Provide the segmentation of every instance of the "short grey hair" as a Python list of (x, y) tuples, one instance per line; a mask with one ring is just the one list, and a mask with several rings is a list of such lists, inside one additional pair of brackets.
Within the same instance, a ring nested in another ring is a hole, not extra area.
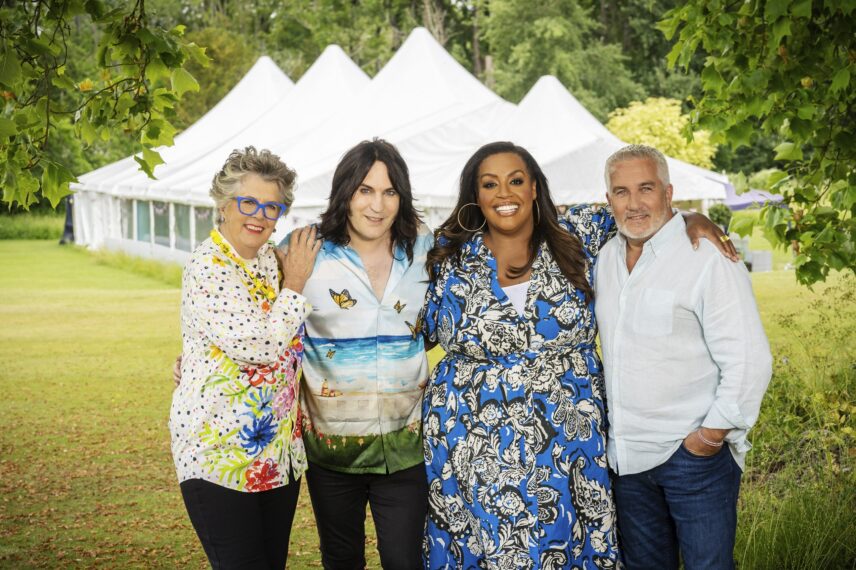
[(611, 155), (607, 160), (605, 166), (605, 181), (608, 192), (611, 188), (611, 175), (613, 174), (618, 163), (628, 160), (641, 159), (646, 159), (651, 161), (655, 164), (658, 177), (664, 188), (670, 184), (670, 179), (668, 167), (665, 156), (658, 150), (652, 147), (645, 145), (629, 145), (620, 149)]
[(214, 201), (217, 209), (216, 218), (216, 223), (220, 224), (223, 220), (219, 210), (225, 206), (240, 193), (241, 182), (246, 174), (254, 174), (266, 181), (276, 183), (280, 196), (280, 201), (290, 207), (294, 200), (293, 190), (296, 179), (296, 173), (281, 161), (280, 157), (265, 149), (258, 151), (254, 146), (248, 146), (242, 150), (234, 149), (219, 172), (214, 176), (209, 194)]

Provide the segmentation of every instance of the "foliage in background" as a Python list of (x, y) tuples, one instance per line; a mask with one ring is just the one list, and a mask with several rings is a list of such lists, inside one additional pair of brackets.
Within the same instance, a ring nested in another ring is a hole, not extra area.
[(732, 217), (732, 211), (724, 204), (717, 203), (719, 204), (713, 204), (708, 210), (708, 216), (714, 223), (727, 230)]
[[(197, 31), (188, 32), (186, 36), (188, 40), (205, 47), (210, 64), (203, 64), (193, 61), (187, 62), (186, 69), (204, 89), (187, 93), (175, 107), (176, 117), (174, 122), (177, 129), (182, 130), (188, 127), (211, 109), (233, 88), (235, 83), (246, 74), (257, 58), (255, 51), (241, 36), (229, 30), (217, 27), (207, 27)], [(229, 78), (224, 83), (223, 78)]]
[(634, 82), (625, 64), (625, 58), (618, 45), (597, 41), (599, 24), (581, 4), (574, 0), (550, 0), (539, 3), (536, 10), (531, 4), (514, 0), (491, 0), (488, 5), (489, 16), (484, 25), (483, 34), (495, 63), (495, 90), (501, 95), (515, 102), (519, 101), (541, 76), (549, 74), (557, 77), (593, 115), (603, 119), (611, 109), (626, 105), (631, 101), (644, 95), (643, 89)]
[(684, 134), (691, 119), (681, 112), (681, 102), (675, 99), (657, 98), (649, 98), (644, 103), (635, 101), (626, 108), (618, 109), (610, 113), (606, 127), (615, 135), (630, 144), (643, 144), (655, 147), (666, 155), (706, 168), (712, 168), (712, 159), (716, 151), (716, 145), (712, 143), (710, 133), (703, 130), (694, 131), (689, 142)]
[(777, 164), (774, 160), (775, 153), (774, 149), (780, 142), (777, 136), (759, 133), (748, 144), (735, 148), (728, 144), (718, 144), (717, 152), (713, 160), (715, 169), (720, 172), (734, 172), (751, 173), (764, 169), (770, 168)]
[[(0, 86), (4, 103), (0, 119), (0, 178), (3, 186), (3, 201), (28, 207), (37, 201), (37, 192), (55, 205), (68, 191), (69, 183), (75, 179), (71, 160), (48, 152), (57, 144), (55, 134), (73, 122), (76, 134), (88, 144), (109, 139), (115, 129), (139, 133), (140, 167), (148, 173), (162, 160), (153, 147), (171, 143), (175, 130), (170, 121), (170, 111), (184, 92), (199, 88), (194, 79), (183, 67), (187, 60), (206, 61), (203, 49), (183, 39), (181, 25), (168, 30), (148, 24), (144, 0), (116, 7), (101, 0), (34, 0), (6, 3), (0, 9)], [(78, 75), (69, 59), (69, 41), (77, 18), (87, 19), (96, 25), (100, 36), (95, 52), (98, 76)]]
[(626, 65), (633, 78), (643, 89), (647, 96), (673, 98), (682, 100), (691, 95), (700, 93), (700, 83), (698, 73), (701, 69), (701, 57), (691, 63), (689, 71), (677, 70), (665, 66), (665, 59), (671, 48), (671, 43), (661, 34), (655, 32), (657, 22), (664, 13), (680, 4), (680, 0), (582, 0), (581, 4), (587, 6), (600, 23), (599, 35), (603, 41), (618, 45), (626, 58)]
[[(669, 58), (671, 64), (686, 67), (699, 52), (707, 56), (701, 76), (703, 90), (691, 128), (705, 128), (736, 148), (749, 143), (760, 133), (779, 137), (775, 159), (785, 164), (777, 176), (777, 182), (794, 181), (783, 192), (785, 207), (766, 206), (761, 215), (769, 237), (781, 245), (797, 242), (801, 253), (795, 260), (797, 279), (805, 285), (825, 280), (831, 269), (856, 271), (856, 89), (851, 79), (856, 73), (856, 4), (850, 0), (753, 0), (730, 3), (721, 1), (691, 0), (666, 14), (661, 26), (668, 39), (678, 36)], [(741, 228), (741, 233), (748, 233), (752, 228)]]

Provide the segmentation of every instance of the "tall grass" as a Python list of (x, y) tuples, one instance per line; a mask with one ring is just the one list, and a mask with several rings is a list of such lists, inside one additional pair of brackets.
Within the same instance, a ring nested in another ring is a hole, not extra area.
[(763, 570), (848, 569), (856, 568), (856, 462), (856, 317), (856, 279), (845, 275), (823, 290), (823, 295), (774, 316), (777, 331), (793, 337), (789, 343), (777, 343), (773, 378), (751, 437), (755, 448), (748, 456), (740, 507), (736, 556), (740, 567)]
[(66, 214), (49, 211), (40, 211), (13, 215), (5, 214), (0, 214), (0, 240), (59, 240), (62, 236)]
[(104, 266), (127, 271), (142, 277), (150, 278), (172, 287), (181, 288), (183, 266), (176, 263), (168, 263), (145, 259), (120, 252), (104, 250), (98, 250), (90, 252), (97, 264)]

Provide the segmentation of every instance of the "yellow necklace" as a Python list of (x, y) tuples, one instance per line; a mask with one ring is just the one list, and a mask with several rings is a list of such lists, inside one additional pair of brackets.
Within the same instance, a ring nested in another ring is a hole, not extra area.
[(243, 260), (232, 251), (231, 245), (226, 242), (219, 231), (215, 228), (211, 232), (210, 236), (213, 242), (218, 246), (222, 253), (238, 267), (242, 271), (241, 280), (254, 297), (262, 296), (271, 301), (275, 301), (277, 297), (275, 289), (266, 281), (255, 275), (249, 270)]

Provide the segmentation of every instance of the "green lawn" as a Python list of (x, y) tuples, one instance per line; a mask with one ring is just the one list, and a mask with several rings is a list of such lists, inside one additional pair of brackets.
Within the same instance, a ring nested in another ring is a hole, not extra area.
[[(47, 241), (0, 241), (0, 288), (2, 292), (0, 340), (0, 385), (5, 395), (0, 404), (3, 430), (0, 439), (0, 567), (205, 568), (207, 563), (185, 513), (172, 466), (167, 425), (172, 387), (170, 368), (180, 348), (178, 313), (180, 291), (159, 281), (100, 264), (101, 258)], [(292, 536), (290, 568), (320, 567), (317, 536), (310, 504), (304, 488)]]
[[(46, 241), (0, 241), (0, 323), (0, 386), (6, 396), (0, 400), (0, 493), (0, 567), (205, 568), (205, 558), (184, 512), (171, 461), (167, 423), (172, 387), (170, 372), (173, 359), (180, 348), (178, 318), (179, 290), (167, 282), (109, 265), (115, 261)], [(776, 272), (754, 276), (757, 298), (777, 355), (808, 361), (818, 356), (805, 346), (808, 332), (823, 334), (811, 304), (830, 297), (824, 285), (813, 293), (797, 286), (791, 272)], [(304, 488), (293, 532), (289, 568), (320, 567), (313, 515)], [(765, 484), (755, 484), (746, 491), (750, 504), (772, 504)], [(852, 334), (855, 301), (844, 306), (844, 335)], [(369, 566), (378, 567), (373, 534), (369, 529)], [(751, 520), (753, 533), (770, 526), (756, 515)], [(845, 528), (853, 529), (853, 514), (843, 515)], [(832, 506), (851, 514), (847, 505)]]

